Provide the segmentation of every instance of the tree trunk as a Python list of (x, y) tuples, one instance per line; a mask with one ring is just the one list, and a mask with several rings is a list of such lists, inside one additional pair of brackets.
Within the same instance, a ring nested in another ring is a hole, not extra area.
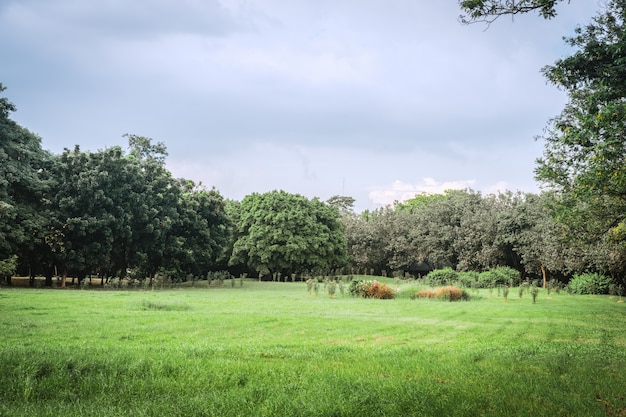
[(67, 272), (64, 268), (61, 279), (61, 288), (66, 288)]
[(547, 288), (547, 272), (545, 266), (542, 265), (541, 268), (543, 283), (543, 287), (541, 288)]

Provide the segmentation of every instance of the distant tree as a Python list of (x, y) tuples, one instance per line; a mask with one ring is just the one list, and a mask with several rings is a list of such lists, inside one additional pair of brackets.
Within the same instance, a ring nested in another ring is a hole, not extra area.
[(336, 195), (331, 197), (326, 201), (329, 205), (337, 207), (342, 213), (351, 212), (354, 210), (355, 199), (351, 197), (347, 196), (342, 196)]
[[(396, 218), (396, 212), (390, 206), (371, 211), (365, 211), (360, 214), (353, 214), (341, 217), (345, 227), (345, 233), (347, 244), (348, 261), (351, 267), (359, 271), (373, 271), (378, 274), (383, 270), (392, 269), (394, 245), (398, 242), (394, 242)], [(404, 232), (409, 229), (405, 227)]]
[(231, 265), (244, 264), (257, 271), (265, 274), (282, 273), (297, 273), (305, 271), (327, 271), (344, 265), (346, 260), (346, 244), (338, 209), (315, 199), (310, 200), (300, 195), (287, 193), (283, 191), (274, 191), (262, 194), (254, 193), (245, 197), (239, 205), (235, 228), (236, 237), (230, 261)]

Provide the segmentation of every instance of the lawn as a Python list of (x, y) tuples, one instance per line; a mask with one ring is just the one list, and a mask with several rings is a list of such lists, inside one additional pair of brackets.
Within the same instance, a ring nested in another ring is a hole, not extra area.
[(541, 292), (535, 305), (528, 293), (520, 299), (513, 288), (507, 302), (495, 292), (484, 290), (469, 301), (456, 303), (419, 299), (370, 300), (338, 295), (332, 299), (322, 292), (312, 297), (303, 283), (262, 283), (248, 280), (243, 287), (208, 288), (200, 283), (194, 288), (148, 291), (0, 288), (0, 416), (453, 416), (626, 416), (626, 304), (605, 296), (574, 296)]

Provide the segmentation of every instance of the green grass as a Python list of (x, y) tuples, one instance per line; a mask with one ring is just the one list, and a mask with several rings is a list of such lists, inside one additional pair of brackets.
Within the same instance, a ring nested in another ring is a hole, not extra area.
[(626, 304), (604, 296), (539, 295), (536, 305), (526, 293), (521, 300), (513, 289), (507, 302), (485, 290), (468, 302), (453, 303), (430, 300), (373, 300), (345, 297), (307, 296), (304, 283), (261, 283), (249, 281), (242, 287), (207, 288), (203, 286), (163, 291), (95, 291), (38, 289), (0, 289), (0, 416), (462, 416), (597, 416), (626, 414)]

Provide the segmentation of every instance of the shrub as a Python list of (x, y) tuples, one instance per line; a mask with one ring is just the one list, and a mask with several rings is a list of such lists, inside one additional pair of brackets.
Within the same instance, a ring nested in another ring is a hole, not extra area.
[(458, 272), (458, 276), (457, 280), (459, 284), (463, 287), (468, 288), (474, 287), (476, 282), (478, 282), (479, 274), (478, 272), (472, 271), (465, 271), (463, 272)]
[(428, 290), (423, 290), (419, 291), (416, 295), (417, 298), (436, 298), (442, 300), (448, 301), (452, 301), (469, 300), (469, 295), (466, 291), (454, 286), (447, 286)]
[(611, 278), (597, 273), (584, 273), (582, 274), (575, 274), (568, 285), (572, 293), (577, 294), (608, 294), (612, 282)]
[(498, 267), (481, 273), (480, 272), (478, 279), (479, 288), (492, 288), (502, 286), (516, 286), (520, 283), (519, 272), (511, 267)]
[(478, 279), (477, 284), (478, 288), (492, 288), (497, 287), (496, 281), (497, 279), (496, 275), (491, 271), (485, 271), (480, 273)]
[(351, 295), (365, 298), (388, 299), (394, 298), (395, 294), (393, 289), (387, 285), (376, 280), (367, 280), (365, 281), (352, 281), (349, 290)]
[(429, 285), (434, 287), (441, 286), (449, 285), (456, 282), (458, 279), (458, 273), (451, 268), (445, 268), (432, 271), (426, 276), (426, 280)]
[(495, 275), (496, 279), (496, 283), (499, 285), (508, 285), (512, 287), (519, 285), (520, 281), (520, 275), (519, 271), (509, 267), (505, 266), (501, 266), (491, 270), (491, 272)]

